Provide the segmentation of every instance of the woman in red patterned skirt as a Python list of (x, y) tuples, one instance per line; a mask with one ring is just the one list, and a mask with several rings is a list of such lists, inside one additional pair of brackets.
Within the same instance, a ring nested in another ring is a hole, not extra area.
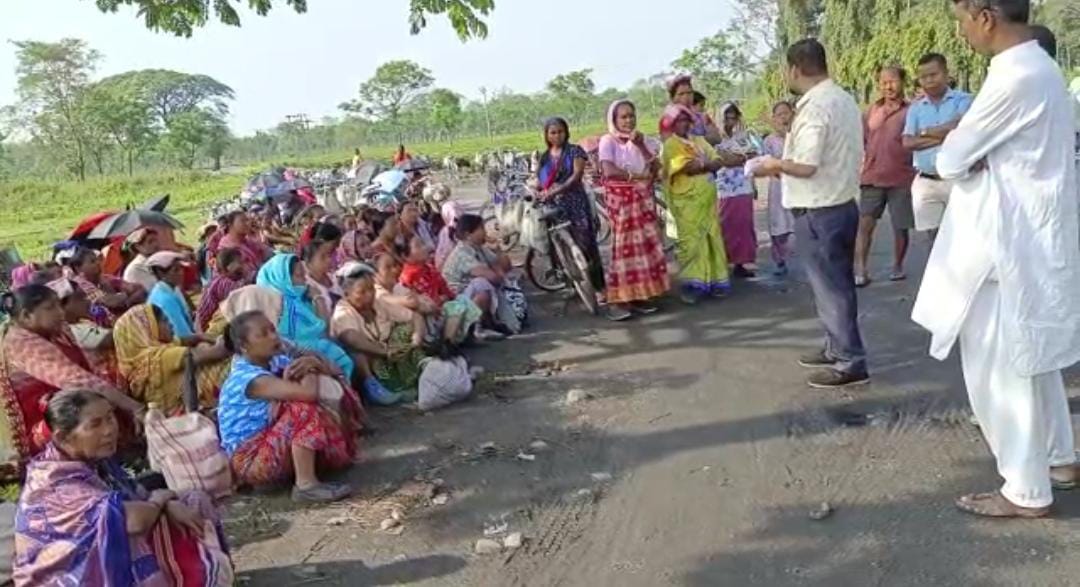
[(636, 130), (636, 108), (629, 100), (618, 100), (609, 107), (607, 118), (609, 133), (601, 138), (599, 151), (606, 205), (613, 225), (611, 259), (607, 269), (607, 299), (609, 303), (638, 314), (649, 314), (658, 310), (652, 301), (664, 295), (671, 286), (653, 199), (654, 182), (660, 167), (656, 152), (647, 146), (644, 136)]

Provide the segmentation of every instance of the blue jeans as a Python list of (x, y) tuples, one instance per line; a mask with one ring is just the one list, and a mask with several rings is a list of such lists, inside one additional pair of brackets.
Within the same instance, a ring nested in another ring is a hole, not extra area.
[(842, 205), (824, 208), (793, 210), (795, 217), (795, 245), (813, 291), (817, 313), (826, 331), (824, 351), (826, 356), (835, 361), (834, 368), (842, 372), (860, 374), (866, 372), (866, 355), (857, 322), (857, 301), (853, 269), (855, 244), (859, 221), (858, 205), (853, 201)]

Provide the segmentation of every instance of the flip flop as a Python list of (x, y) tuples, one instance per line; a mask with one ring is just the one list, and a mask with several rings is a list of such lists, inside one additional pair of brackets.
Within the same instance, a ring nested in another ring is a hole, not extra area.
[(889, 281), (901, 281), (906, 280), (906, 274), (902, 271), (895, 271), (889, 275)]
[(1076, 480), (1067, 481), (1055, 480), (1051, 477), (1051, 483), (1052, 489), (1062, 491), (1068, 491), (1076, 489), (1080, 487), (1080, 483)]
[(871, 283), (871, 279), (865, 275), (859, 275), (854, 278), (855, 283), (855, 287), (859, 288), (863, 288), (867, 286)]
[(966, 513), (981, 517), (1008, 519), (1008, 518), (1033, 519), (1045, 517), (1049, 512), (1049, 508), (1024, 508), (1011, 503), (998, 492), (991, 493), (971, 494), (962, 496), (956, 500), (955, 504), (957, 508)]

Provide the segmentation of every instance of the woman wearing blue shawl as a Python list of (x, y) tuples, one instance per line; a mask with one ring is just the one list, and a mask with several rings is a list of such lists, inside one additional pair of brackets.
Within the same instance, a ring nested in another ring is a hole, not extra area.
[(355, 363), (343, 349), (329, 339), (327, 323), (317, 315), (313, 301), (308, 292), (304, 267), (297, 256), (292, 254), (278, 253), (259, 269), (256, 281), (256, 285), (274, 290), (281, 294), (283, 303), (280, 317), (277, 326), (280, 335), (304, 349), (316, 352), (332, 362), (342, 371), (347, 381), (352, 381), (355, 367)]

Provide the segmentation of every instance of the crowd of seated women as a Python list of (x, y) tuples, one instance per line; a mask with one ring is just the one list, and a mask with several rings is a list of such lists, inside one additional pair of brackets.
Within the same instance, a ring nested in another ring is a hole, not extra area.
[[(124, 471), (146, 450), (141, 425), (150, 404), (171, 415), (185, 411), (180, 389), (194, 380), (200, 410), (216, 420), (220, 442), (238, 485), (256, 487), (289, 483), (296, 502), (327, 502), (348, 496), (350, 486), (326, 480), (326, 472), (347, 468), (356, 460), (367, 407), (416, 402), (423, 358), (462, 346), (501, 340), (523, 330), (528, 311), (507, 258), (489, 247), (482, 220), (447, 204), (437, 218), (424, 219), (414, 204), (391, 213), (368, 210), (345, 217), (330, 217), (316, 205), (299, 213), (291, 231), (262, 210), (234, 211), (203, 231), (198, 253), (162, 247), (154, 227), (137, 230), (124, 242), (126, 262), (107, 274), (98, 251), (72, 246), (55, 262), (17, 268), (11, 291), (0, 297), (0, 400), (5, 408), (0, 427), (0, 474), (24, 482), (16, 522), (16, 575), (29, 584), (155, 584), (154, 580), (201, 577), (206, 585), (230, 584), (231, 568), (212, 505), (205, 494), (178, 495), (138, 483)], [(93, 523), (78, 523), (70, 515), (74, 510)], [(92, 553), (121, 552), (126, 556), (97, 556)], [(192, 288), (191, 274), (203, 278)]]

